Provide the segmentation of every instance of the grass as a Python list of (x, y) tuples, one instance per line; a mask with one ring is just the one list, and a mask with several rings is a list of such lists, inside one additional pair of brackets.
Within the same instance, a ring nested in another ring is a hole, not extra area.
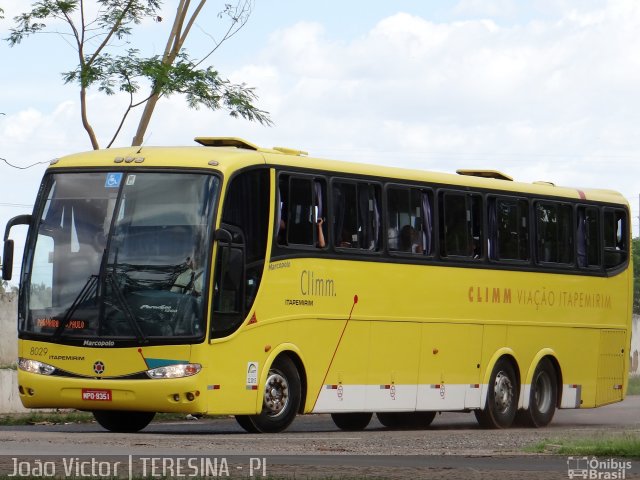
[(526, 448), (527, 451), (535, 453), (549, 453), (563, 455), (573, 455), (617, 457), (640, 458), (640, 437), (636, 434), (625, 434), (613, 435), (609, 434), (593, 439), (560, 439), (544, 440)]
[(635, 376), (633, 377), (629, 377), (627, 395), (640, 395), (640, 376)]
[(15, 425), (30, 425), (53, 424), (80, 423), (88, 423), (93, 421), (93, 415), (88, 412), (72, 411), (39, 412), (17, 413), (0, 415), (0, 425), (6, 426)]

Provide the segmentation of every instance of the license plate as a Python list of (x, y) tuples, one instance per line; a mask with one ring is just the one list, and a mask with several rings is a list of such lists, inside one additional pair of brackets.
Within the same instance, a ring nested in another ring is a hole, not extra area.
[(89, 401), (112, 401), (112, 391), (105, 389), (82, 389), (82, 400)]

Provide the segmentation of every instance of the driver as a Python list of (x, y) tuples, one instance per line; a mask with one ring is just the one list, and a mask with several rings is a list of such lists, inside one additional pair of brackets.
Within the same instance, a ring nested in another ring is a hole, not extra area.
[(195, 296), (201, 296), (203, 284), (202, 276), (203, 270), (195, 268), (193, 257), (187, 257), (185, 262), (183, 271), (177, 276), (172, 285), (171, 290), (173, 292), (185, 294), (191, 294)]

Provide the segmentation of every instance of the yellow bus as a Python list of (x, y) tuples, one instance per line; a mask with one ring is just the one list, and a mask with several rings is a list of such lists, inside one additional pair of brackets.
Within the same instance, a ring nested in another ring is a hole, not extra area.
[(70, 408), (92, 411), (99, 424), (111, 431), (135, 432), (146, 427), (157, 412), (235, 415), (240, 425), (249, 432), (277, 432), (286, 429), (298, 413), (329, 413), (341, 430), (365, 429), (374, 414), (388, 428), (424, 428), (442, 411), (473, 411), (482, 427), (505, 428), (515, 423), (541, 427), (549, 424), (557, 408), (590, 408), (622, 400), (626, 391), (632, 304), (629, 206), (620, 194), (607, 190), (564, 188), (547, 182), (519, 183), (498, 171), (468, 170), (447, 174), (315, 159), (300, 151), (280, 147), (262, 148), (238, 138), (195, 138), (200, 146), (114, 149), (72, 155), (53, 161), (44, 176), (32, 214), (9, 220), (5, 233), (3, 278), (10, 279), (14, 251), (9, 229), (20, 224), (29, 226), (20, 275), (18, 384), (21, 401), (28, 408)]

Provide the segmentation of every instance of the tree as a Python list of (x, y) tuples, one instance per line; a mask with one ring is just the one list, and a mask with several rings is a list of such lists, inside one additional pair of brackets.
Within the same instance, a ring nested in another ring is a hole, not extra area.
[[(226, 109), (232, 117), (240, 117), (266, 125), (271, 125), (269, 114), (253, 105), (257, 98), (254, 89), (242, 84), (233, 84), (212, 67), (203, 65), (220, 46), (244, 27), (252, 12), (253, 0), (236, 0), (237, 4), (225, 4), (217, 18), (228, 22), (220, 40), (212, 39), (212, 48), (200, 59), (192, 59), (183, 46), (208, 0), (195, 0), (193, 7), (190, 0), (179, 0), (172, 26), (162, 55), (143, 56), (139, 50), (130, 46), (123, 52), (118, 45), (131, 43), (135, 26), (148, 19), (161, 24), (161, 0), (41, 0), (34, 3), (31, 10), (14, 18), (15, 25), (6, 41), (14, 47), (27, 37), (42, 33), (56, 33), (75, 48), (78, 63), (74, 70), (63, 73), (64, 83), (76, 83), (79, 87), (81, 121), (94, 149), (99, 149), (99, 142), (88, 116), (87, 93), (92, 86), (109, 96), (121, 91), (128, 95), (129, 100), (107, 148), (114, 143), (130, 113), (136, 108), (144, 106), (132, 145), (141, 145), (158, 101), (173, 94), (183, 94), (190, 108)], [(65, 27), (64, 32), (49, 28), (47, 23), (55, 25), (62, 23)], [(96, 9), (95, 15), (88, 19), (89, 5)]]

